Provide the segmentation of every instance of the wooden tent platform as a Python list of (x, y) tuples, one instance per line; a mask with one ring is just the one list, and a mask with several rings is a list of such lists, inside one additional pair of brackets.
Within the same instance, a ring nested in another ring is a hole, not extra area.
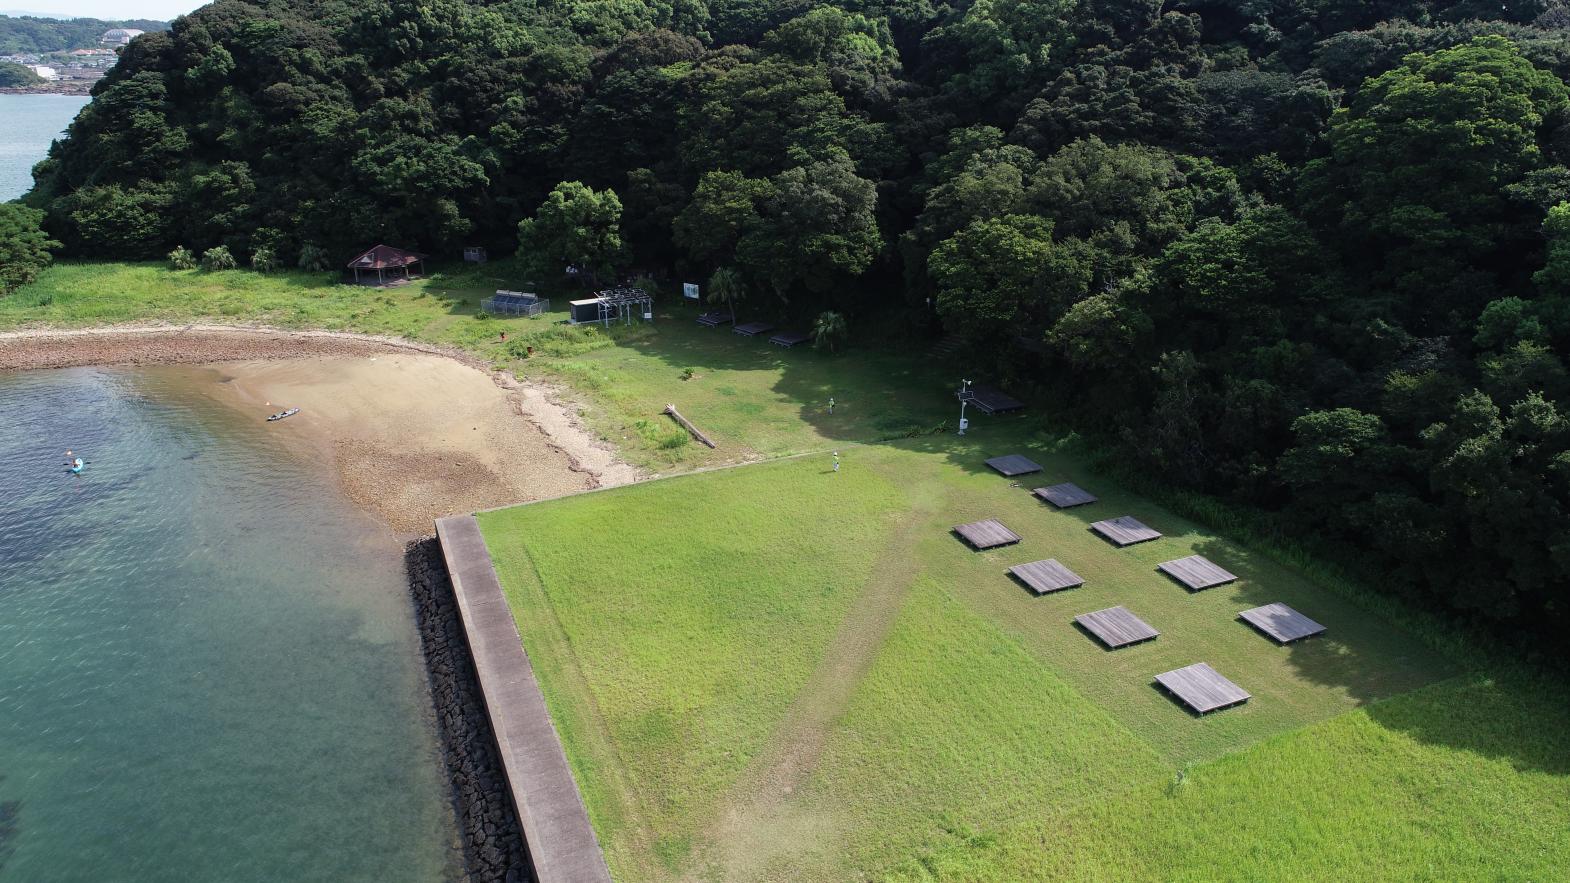
[(801, 332), (792, 332), (788, 331), (777, 334), (770, 338), (770, 343), (787, 348), (790, 348), (803, 343), (809, 342), (812, 338), (811, 333)]
[(1218, 673), (1205, 662), (1192, 665), (1157, 675), (1155, 679), (1158, 684), (1196, 712), (1202, 714), (1240, 704), (1250, 699), (1252, 695)]
[(995, 388), (982, 386), (971, 388), (969, 402), (988, 415), (1006, 413), (1024, 409), (1025, 405), (1022, 401), (1018, 400)]
[(1160, 563), (1157, 568), (1184, 585), (1191, 591), (1198, 591), (1235, 581), (1238, 577), (1222, 568), (1200, 555), (1195, 555)]
[(1110, 649), (1116, 649), (1154, 639), (1161, 634), (1122, 605), (1077, 616), (1074, 621), (1088, 631)]
[(1009, 571), (1037, 595), (1041, 595), (1083, 585), (1085, 581), (1054, 558), (1009, 567)]
[(1017, 543), (1022, 540), (1019, 536), (994, 519), (980, 521), (957, 526), (952, 530), (978, 551)]
[(1282, 644), (1321, 634), (1327, 630), (1324, 626), (1296, 611), (1285, 604), (1277, 602), (1243, 611), (1238, 616), (1266, 635)]
[(1150, 528), (1131, 516), (1122, 516), (1117, 518), (1095, 522), (1089, 528), (1121, 548), (1127, 546), (1160, 538), (1163, 534)]
[(730, 324), (733, 320), (728, 312), (714, 311), (701, 314), (697, 319), (698, 324), (710, 327), (716, 327), (723, 324)]
[(766, 333), (773, 330), (775, 326), (766, 322), (751, 322), (736, 325), (733, 330), (734, 333), (751, 337)]
[(1099, 498), (1073, 483), (1065, 483), (1034, 489), (1033, 493), (1039, 498), (1051, 504), (1058, 509), (1065, 509), (1096, 502)]
[(1042, 471), (1043, 467), (1031, 460), (1021, 455), (1014, 454), (991, 458), (985, 461), (988, 466), (1005, 476), (1010, 477)]

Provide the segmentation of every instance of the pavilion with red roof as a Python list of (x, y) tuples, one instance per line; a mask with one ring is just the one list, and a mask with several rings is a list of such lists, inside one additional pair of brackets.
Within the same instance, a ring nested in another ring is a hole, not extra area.
[[(372, 284), (368, 277), (362, 282), (361, 273), (375, 271), (375, 285), (385, 285), (390, 280), (394, 282), (406, 281), (423, 272), (423, 261), (426, 255), (378, 244), (350, 261), (346, 267), (353, 272), (355, 284)], [(417, 268), (411, 273), (411, 267)]]

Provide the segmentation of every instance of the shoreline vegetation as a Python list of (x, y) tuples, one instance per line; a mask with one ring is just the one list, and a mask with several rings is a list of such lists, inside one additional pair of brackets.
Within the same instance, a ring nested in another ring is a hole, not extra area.
[(0, 94), (19, 95), (49, 95), (78, 96), (85, 97), (90, 95), (92, 87), (94, 81), (81, 81), (77, 83), (64, 84), (58, 83), (48, 83), (36, 86), (10, 87), (0, 87)]

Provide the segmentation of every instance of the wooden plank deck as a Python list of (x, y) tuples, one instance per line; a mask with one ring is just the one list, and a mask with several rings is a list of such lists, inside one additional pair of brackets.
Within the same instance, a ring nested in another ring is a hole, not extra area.
[(777, 334), (770, 338), (770, 343), (787, 348), (790, 348), (800, 344), (808, 342), (812, 339), (812, 335), (808, 333), (796, 331), (797, 332), (784, 332)]
[(1203, 714), (1246, 702), (1252, 696), (1237, 685), (1221, 675), (1206, 663), (1202, 662), (1157, 675), (1155, 679), (1158, 684), (1199, 714)]
[(1162, 534), (1150, 528), (1131, 516), (1122, 516), (1117, 518), (1096, 522), (1090, 525), (1090, 529), (1096, 532), (1116, 545), (1122, 547), (1161, 538)]
[(1154, 639), (1161, 634), (1122, 605), (1077, 616), (1074, 620), (1110, 649), (1116, 649)]
[(710, 327), (715, 327), (724, 324), (730, 324), (733, 320), (729, 313), (718, 311), (712, 311), (701, 314), (697, 319), (697, 323)]
[(1198, 591), (1235, 581), (1238, 577), (1213, 563), (1203, 556), (1194, 555), (1158, 564), (1158, 569), (1180, 582), (1192, 591)]
[(1282, 644), (1321, 634), (1326, 631), (1325, 626), (1309, 618), (1283, 603), (1276, 602), (1240, 612), (1239, 617), (1269, 637)]
[(976, 549), (982, 550), (1020, 542), (1021, 538), (994, 518), (966, 524), (957, 526), (952, 530)]
[(1023, 402), (993, 387), (981, 386), (974, 386), (971, 391), (971, 403), (986, 414), (998, 414), (1021, 410), (1026, 406)]
[(1058, 509), (1065, 509), (1096, 502), (1099, 498), (1073, 483), (1064, 483), (1035, 489), (1032, 492), (1039, 498), (1051, 504)]
[(734, 333), (751, 337), (766, 333), (773, 330), (775, 326), (766, 322), (750, 322), (736, 325), (733, 330)]
[(1010, 477), (1042, 471), (1043, 467), (1022, 455), (1014, 454), (986, 459), (986, 465), (1005, 476)]
[(1009, 567), (1009, 571), (1036, 594), (1041, 595), (1083, 585), (1085, 581), (1054, 558)]

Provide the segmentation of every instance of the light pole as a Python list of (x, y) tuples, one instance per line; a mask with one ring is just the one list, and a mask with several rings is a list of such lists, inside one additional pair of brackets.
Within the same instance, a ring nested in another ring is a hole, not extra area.
[(969, 400), (969, 395), (968, 391), (972, 381), (968, 380), (962, 380), (962, 386), (958, 394), (959, 399), (961, 403), (961, 409), (958, 426), (958, 435), (964, 436), (968, 427), (968, 422), (965, 417), (965, 410)]

